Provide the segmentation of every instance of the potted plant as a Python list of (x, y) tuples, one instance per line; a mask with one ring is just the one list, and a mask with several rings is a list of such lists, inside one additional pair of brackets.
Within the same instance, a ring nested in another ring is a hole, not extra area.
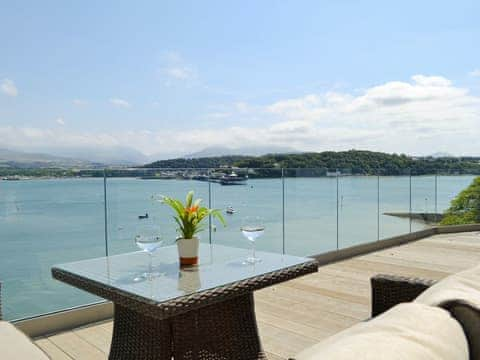
[(193, 200), (194, 195), (194, 191), (189, 191), (184, 204), (179, 200), (165, 196), (161, 196), (161, 202), (171, 207), (175, 213), (173, 217), (177, 224), (179, 236), (176, 241), (180, 260), (180, 265), (196, 265), (198, 261), (199, 238), (195, 236), (201, 231), (206, 229), (202, 221), (210, 216), (217, 218), (225, 227), (225, 221), (219, 210), (215, 209), (211, 209), (201, 206), (202, 199)]

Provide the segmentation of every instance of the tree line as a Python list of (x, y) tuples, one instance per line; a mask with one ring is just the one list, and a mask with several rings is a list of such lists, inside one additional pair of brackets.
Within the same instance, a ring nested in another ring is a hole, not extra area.
[(476, 177), (469, 186), (458, 194), (451, 202), (449, 209), (447, 209), (441, 222), (442, 225), (476, 224), (480, 223), (480, 177)]
[(317, 173), (324, 173), (337, 170), (344, 174), (361, 175), (403, 175), (408, 174), (419, 175), (440, 173), (441, 174), (480, 174), (480, 158), (470, 157), (445, 157), (441, 158), (425, 157), (414, 157), (403, 154), (390, 154), (379, 152), (351, 150), (336, 152), (330, 151), (315, 153), (281, 154), (269, 154), (261, 156), (225, 156), (189, 159), (181, 158), (157, 161), (143, 166), (151, 168), (213, 168), (226, 167), (280, 169), (316, 169)]

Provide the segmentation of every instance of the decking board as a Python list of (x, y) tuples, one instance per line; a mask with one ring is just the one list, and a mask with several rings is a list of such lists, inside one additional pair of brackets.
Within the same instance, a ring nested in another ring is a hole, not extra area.
[[(256, 292), (255, 296), (257, 316), (261, 338), (265, 349), (269, 354), (271, 360), (284, 360), (305, 348), (368, 317), (370, 310), (370, 295), (369, 280), (372, 275), (379, 273), (387, 273), (436, 279), (440, 279), (450, 274), (480, 263), (480, 232), (445, 234), (434, 236), (405, 245), (375, 252), (321, 267), (319, 272)], [(37, 339), (36, 343), (55, 360), (107, 359), (113, 322), (109, 321)]]

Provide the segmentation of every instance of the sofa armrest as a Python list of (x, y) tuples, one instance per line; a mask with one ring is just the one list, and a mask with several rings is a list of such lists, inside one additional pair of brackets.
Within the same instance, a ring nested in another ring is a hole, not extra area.
[(400, 303), (413, 301), (420, 294), (435, 283), (435, 281), (426, 279), (405, 277), (392, 275), (379, 274), (374, 276), (370, 279), (371, 283), (372, 303), (371, 313), (373, 318), (374, 317), (386, 311), (396, 305)]

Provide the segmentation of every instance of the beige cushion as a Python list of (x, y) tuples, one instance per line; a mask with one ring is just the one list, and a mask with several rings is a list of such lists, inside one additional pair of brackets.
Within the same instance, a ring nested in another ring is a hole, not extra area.
[(29, 338), (11, 324), (4, 321), (0, 321), (0, 358), (3, 360), (24, 360), (49, 359), (46, 354), (31, 342)]
[(436, 306), (440, 306), (451, 301), (461, 301), (475, 308), (480, 310), (480, 266), (479, 266), (451, 275), (433, 285), (433, 286), (424, 291), (415, 301), (419, 303)]
[(357, 324), (350, 328), (341, 332), (302, 352), (294, 358), (298, 360), (375, 360), (379, 359), (400, 360), (430, 359), (435, 360), (467, 360), (469, 356), (467, 341), (460, 325), (444, 309), (413, 303), (405, 303), (396, 306), (383, 314), (371, 320)]
[(480, 337), (480, 265), (473, 268), (451, 275), (435, 284), (424, 292), (414, 301), (423, 304), (443, 307), (449, 311), (452, 315), (461, 325), (466, 335), (469, 346), (470, 359), (480, 359), (480, 343), (478, 340)]

